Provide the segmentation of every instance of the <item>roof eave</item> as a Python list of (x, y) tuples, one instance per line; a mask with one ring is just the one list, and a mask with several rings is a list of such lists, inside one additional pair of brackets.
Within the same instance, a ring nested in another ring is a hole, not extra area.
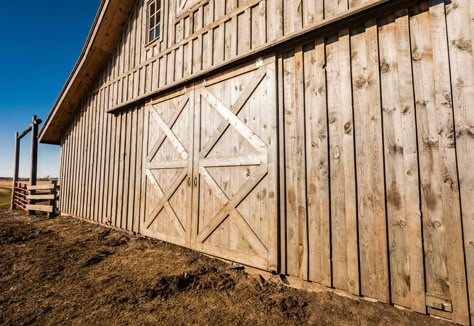
[(125, 27), (135, 2), (134, 0), (102, 0), (96, 16), (82, 51), (72, 71), (47, 118), (40, 132), (39, 137), (41, 143), (50, 144), (60, 144), (63, 133), (75, 115), (78, 107), (81, 103), (88, 92), (90, 92), (95, 83), (97, 77), (113, 53), (120, 39), (120, 37)]

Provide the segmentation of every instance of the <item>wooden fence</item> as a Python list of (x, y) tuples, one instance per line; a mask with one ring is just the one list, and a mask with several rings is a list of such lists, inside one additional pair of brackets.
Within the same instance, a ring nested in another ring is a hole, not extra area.
[(27, 201), (28, 190), (28, 186), (26, 183), (16, 182), (14, 184), (14, 188), (12, 192), (12, 207), (26, 211), (27, 211), (28, 199)]
[(25, 183), (17, 182), (15, 184), (14, 191), (12, 197), (12, 207), (20, 209), (31, 213), (36, 212), (40, 212), (47, 213), (48, 217), (59, 214), (58, 204), (59, 186), (55, 180), (49, 184), (30, 186)]

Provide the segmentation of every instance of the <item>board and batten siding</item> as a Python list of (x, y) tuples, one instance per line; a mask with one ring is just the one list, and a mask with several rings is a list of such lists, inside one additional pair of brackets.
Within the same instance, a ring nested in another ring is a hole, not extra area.
[(448, 5), (441, 2), (430, 1), (380, 18), (374, 18), (286, 50), (279, 56), (279, 86), (283, 132), (280, 136), (284, 165), (282, 175), (282, 233), (282, 270), (289, 275), (359, 295), (425, 312), (436, 300), (452, 303), (453, 313), (440, 312), (430, 307), (428, 313), (452, 319), (460, 323), (469, 323), (469, 314), (467, 278), (470, 285), (471, 305), (473, 297), (472, 239), (473, 221), (472, 198), (474, 198), (472, 172), (474, 151), (472, 109), (474, 101), (472, 35), (472, 20), (468, 1), (454, 1)]
[(115, 116), (106, 113), (102, 110), (106, 95), (101, 93), (93, 96), (84, 104), (62, 140), (61, 149), (61, 174), (63, 188), (61, 192), (61, 210), (63, 214), (81, 218), (130, 231), (139, 232), (139, 226), (143, 213), (142, 175), (143, 123), (144, 114), (141, 108), (133, 109)]
[[(279, 246), (278, 268), (283, 274), (336, 289), (469, 324), (474, 316), (474, 157), (474, 49), (474, 5), (468, 0), (437, 1), (431, 0), (332, 30), (328, 34), (314, 36), (297, 45), (280, 49), (268, 69), (274, 73), (278, 149), (278, 164), (279, 212), (274, 216), (280, 230), (273, 230)], [(107, 66), (94, 91), (85, 99), (61, 141), (61, 209), (63, 213), (139, 233), (146, 216), (146, 136), (151, 134), (146, 123), (147, 102), (113, 115), (106, 111), (243, 53), (271, 40), (364, 2), (308, 1), (285, 2), (285, 7), (279, 7), (280, 1), (226, 1), (224, 9), (211, 0), (196, 8), (192, 15), (164, 21), (165, 28), (162, 41), (144, 48), (144, 1), (138, 1), (117, 51)], [(229, 86), (240, 81), (230, 76), (222, 86), (215, 86), (222, 102), (232, 103), (226, 94), (240, 93)], [(197, 98), (205, 93), (206, 85), (199, 81), (183, 90)], [(453, 313), (428, 308), (441, 302)], [(171, 13), (175, 1), (166, 1), (165, 12)], [(230, 230), (224, 224), (220, 235)], [(223, 171), (220, 178), (229, 178)]]
[(118, 46), (104, 70), (105, 80), (97, 86), (97, 90), (109, 89), (111, 93), (110, 99), (106, 104), (106, 110), (113, 110), (147, 97), (163, 88), (177, 84), (185, 80), (209, 71), (264, 47), (276, 41), (353, 10), (376, 3), (378, 0), (358, 0), (344, 1), (322, 0), (299, 0), (295, 1), (273, 0), (208, 0), (200, 1), (184, 14), (178, 14), (176, 7), (179, 0), (164, 0), (162, 8), (162, 24), (161, 39), (148, 44), (146, 39), (147, 17), (147, 0), (138, 0), (122, 35)]

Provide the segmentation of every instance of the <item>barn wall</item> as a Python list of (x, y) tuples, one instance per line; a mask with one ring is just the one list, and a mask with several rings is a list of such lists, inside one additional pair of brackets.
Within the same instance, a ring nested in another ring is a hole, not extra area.
[(143, 110), (139, 107), (114, 116), (106, 113), (102, 108), (106, 98), (105, 94), (101, 93), (92, 96), (85, 102), (69, 128), (62, 141), (61, 148), (61, 175), (62, 185), (61, 194), (61, 212), (66, 215), (82, 218), (134, 232), (139, 232), (139, 222), (142, 215), (142, 197), (141, 186), (143, 135)]
[(474, 146), (472, 134), (467, 136), (473, 125), (471, 105), (465, 103), (474, 101), (472, 35), (467, 1), (453, 1), (448, 7), (441, 2), (432, 1), (376, 19), (371, 19), (297, 47), (283, 51), (279, 59), (280, 102), (285, 130), (282, 139), (284, 158), (283, 209), (286, 213), (282, 226), (286, 240), (282, 247), (282, 267), (287, 274), (335, 288), (424, 312), (436, 299), (444, 298), (452, 303), (454, 312), (450, 314), (428, 308), (429, 313), (453, 319), (460, 323), (468, 323), (468, 301), (464, 252), (467, 260), (467, 277), (470, 282), (471, 304), (473, 297), (472, 239), (473, 221), (472, 206), (473, 190), (472, 173)]
[[(473, 318), (474, 288), (474, 178), (472, 171), (474, 164), (474, 82), (474, 62), (472, 46), (474, 7), (469, 0), (431, 1), (340, 29), (279, 52), (276, 62), (279, 118), (280, 188), (280, 269), (285, 274), (355, 294), (452, 319), (463, 324), (469, 323), (469, 300)], [(185, 44), (167, 36), (162, 49), (141, 47), (142, 5), (140, 1), (117, 52), (97, 84), (97, 90), (87, 98), (61, 142), (61, 209), (64, 214), (80, 217), (140, 233), (140, 221), (144, 222), (143, 145), (144, 109), (140, 105), (117, 115), (105, 114), (106, 110), (191, 74), (195, 67), (209, 67), (217, 50), (212, 55), (202, 52), (184, 57), (182, 62), (173, 60), (190, 50)], [(249, 7), (232, 19), (215, 27), (209, 40), (222, 40), (222, 31), (241, 19), (249, 19), (262, 9), (287, 29), (296, 30), (308, 23), (310, 8), (322, 8), (302, 1), (302, 6), (285, 5), (285, 10), (303, 8), (303, 14), (270, 15), (276, 4), (270, 1), (246, 1)], [(453, 313), (439, 312), (425, 306), (442, 299), (453, 304)], [(189, 18), (182, 20), (184, 38), (192, 34)], [(177, 67), (184, 75), (170, 76), (168, 67)], [(276, 37), (267, 26), (265, 41)], [(230, 41), (231, 56), (240, 50)], [(200, 15), (207, 15), (209, 8), (199, 8)], [(205, 42), (208, 32), (198, 37), (199, 42)], [(329, 14), (333, 1), (324, 6)], [(221, 48), (225, 60), (228, 47)], [(167, 23), (169, 29), (181, 24)]]
[(146, 45), (146, 0), (139, 0), (125, 29), (118, 47), (104, 72), (107, 77), (103, 83), (98, 85), (98, 89), (107, 89), (111, 95), (105, 108), (112, 109), (125, 105), (165, 87), (176, 83), (259, 49), (275, 41), (346, 12), (363, 6), (374, 1), (362, 0), (341, 1), (325, 0), (310, 1), (306, 0), (291, 1), (277, 0), (212, 0), (204, 1), (187, 15), (177, 15), (176, 7), (178, 0), (163, 0), (162, 39), (158, 42)]

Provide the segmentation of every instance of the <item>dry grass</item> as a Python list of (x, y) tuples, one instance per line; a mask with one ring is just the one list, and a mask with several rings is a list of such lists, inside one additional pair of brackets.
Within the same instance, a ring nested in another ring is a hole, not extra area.
[(7, 209), (10, 207), (11, 195), (11, 191), (10, 187), (3, 187), (1, 184), (0, 186), (0, 210), (3, 209)]
[[(11, 180), (0, 180), (0, 187), (3, 188), (11, 188), (12, 182)], [(40, 180), (36, 183), (41, 184), (48, 184), (51, 182), (47, 180)], [(28, 183), (28, 181), (22, 181), (20, 182)]]
[(3, 188), (11, 188), (12, 181), (10, 180), (0, 180), (0, 187)]

